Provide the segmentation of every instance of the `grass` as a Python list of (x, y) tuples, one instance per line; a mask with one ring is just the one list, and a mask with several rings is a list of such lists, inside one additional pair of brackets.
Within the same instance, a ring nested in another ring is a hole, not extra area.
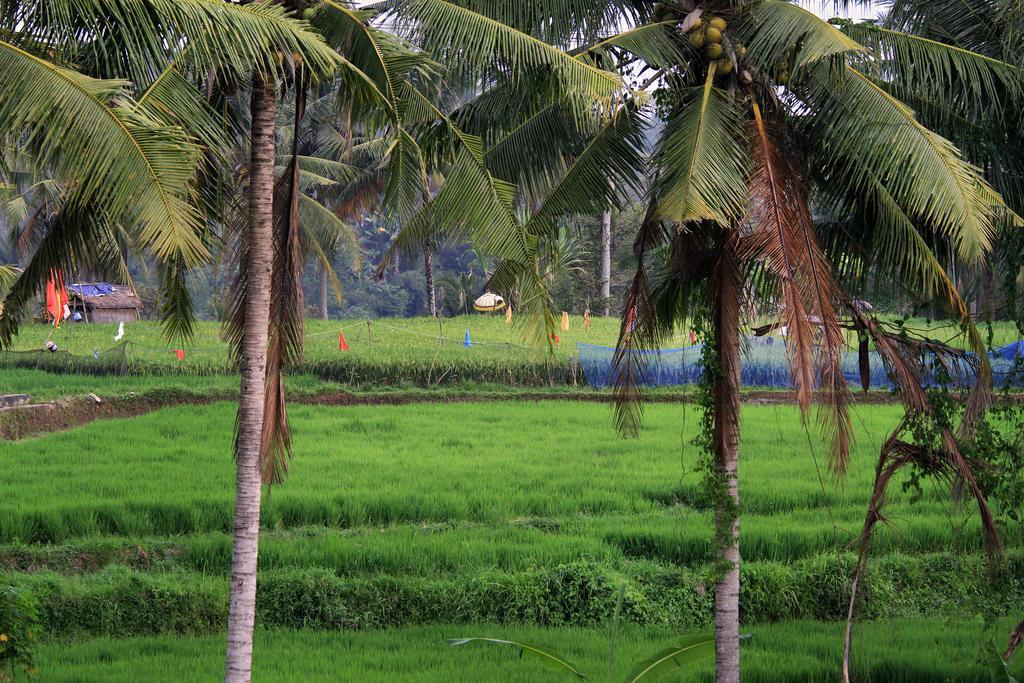
[[(472, 626), (436, 625), (389, 630), (344, 633), (258, 629), (255, 642), (254, 681), (333, 682), (347, 680), (418, 683), (460, 680), (518, 683), (571, 680), (546, 669), (538, 660), (520, 657), (514, 648), (475, 644), (452, 648), (443, 644), (448, 637), (485, 636), (518, 640), (559, 652), (596, 682), (622, 680), (635, 664), (674, 642), (674, 637), (661, 629), (625, 628), (617, 639), (615, 657), (609, 671), (609, 629), (552, 629), (481, 624)], [(854, 673), (857, 679), (903, 683), (950, 681), (987, 683), (990, 679), (982, 659), (988, 642), (1003, 643), (1012, 625), (1007, 619), (988, 626), (976, 620), (940, 620), (908, 619), (858, 624), (855, 632)], [(213, 680), (222, 674), (224, 637), (160, 637), (129, 639), (98, 638), (72, 643), (56, 642), (43, 647), (38, 661), (45, 681), (63, 683), (125, 683), (139, 681)], [(800, 621), (747, 628), (754, 638), (742, 649), (744, 682), (830, 682), (836, 680), (841, 650), (841, 625)], [(674, 681), (711, 681), (712, 661), (703, 661)]]

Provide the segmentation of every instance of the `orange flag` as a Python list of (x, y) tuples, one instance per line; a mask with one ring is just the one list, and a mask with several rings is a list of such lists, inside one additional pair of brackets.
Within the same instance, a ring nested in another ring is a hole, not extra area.
[(344, 337), (343, 332), (339, 332), (339, 351), (349, 351), (349, 347)]
[(176, 354), (177, 358), (180, 362), (184, 360), (186, 355), (185, 350), (179, 349), (175, 349), (174, 352)]
[(511, 324), (513, 315), (511, 305), (510, 305), (506, 307), (506, 313), (505, 315), (507, 324)]
[(561, 329), (564, 331), (568, 331), (570, 327), (569, 315), (567, 311), (563, 311), (561, 315)]
[(51, 269), (50, 276), (46, 286), (46, 310), (52, 316), (54, 326), (57, 328), (64, 317), (64, 309), (68, 299), (64, 286), (61, 273), (55, 269)]

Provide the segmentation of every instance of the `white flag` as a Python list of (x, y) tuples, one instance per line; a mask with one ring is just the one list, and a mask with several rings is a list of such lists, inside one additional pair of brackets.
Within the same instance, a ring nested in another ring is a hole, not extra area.
[(116, 336), (114, 337), (114, 341), (118, 341), (122, 339), (124, 335), (124, 326), (123, 321), (119, 323), (118, 330)]

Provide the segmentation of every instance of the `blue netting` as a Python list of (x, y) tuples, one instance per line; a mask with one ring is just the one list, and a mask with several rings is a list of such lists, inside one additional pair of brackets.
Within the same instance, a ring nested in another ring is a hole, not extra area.
[[(793, 388), (783, 341), (772, 337), (747, 337), (742, 344), (741, 382), (744, 387)], [(642, 352), (641, 385), (651, 387), (677, 386), (698, 383), (702, 370), (700, 365), (701, 345), (689, 347)], [(615, 348), (577, 342), (580, 366), (588, 385), (601, 388), (612, 384), (611, 365)], [(1015, 385), (1021, 386), (1024, 377), (1020, 371), (1014, 372), (1021, 354), (1013, 355), (1001, 349), (991, 356), (995, 386), (1001, 386), (1010, 378)], [(926, 363), (928, 373), (924, 385), (937, 385), (939, 377), (949, 377), (949, 384), (964, 386), (971, 384), (973, 373), (969, 367), (941, 367), (934, 359)], [(893, 384), (886, 372), (880, 353), (869, 351), (870, 383), (872, 388), (892, 389)], [(847, 351), (843, 358), (843, 373), (851, 387), (860, 387), (859, 355), (854, 351)]]

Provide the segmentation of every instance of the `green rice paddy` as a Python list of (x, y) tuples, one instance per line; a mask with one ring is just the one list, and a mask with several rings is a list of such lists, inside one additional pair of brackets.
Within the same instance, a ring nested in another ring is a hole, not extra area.
[[(637, 658), (670, 642), (674, 634), (707, 631), (711, 623), (712, 520), (691, 442), (698, 424), (693, 406), (648, 405), (647, 428), (636, 441), (615, 436), (608, 405), (571, 401), (510, 401), (338, 407), (295, 405), (291, 408), (296, 452), (289, 478), (264, 497), (256, 661), (257, 680), (546, 680), (544, 670), (506, 650), (476, 646), (448, 649), (443, 638), (467, 635), (517, 637), (569, 653), (598, 681), (607, 674), (607, 639), (618, 590), (624, 587), (623, 635), (612, 671), (617, 681)], [(26, 587), (38, 600), (48, 642), (39, 661), (46, 681), (207, 680), (219, 672), (230, 560), (233, 403), (169, 407), (140, 417), (105, 421), (0, 446), (0, 582)], [(808, 438), (792, 405), (745, 405), (742, 416), (743, 622), (756, 635), (744, 654), (745, 680), (834, 680), (855, 539), (862, 523), (879, 445), (901, 414), (898, 406), (855, 406), (856, 442), (849, 474), (836, 484), (824, 469), (825, 448), (813, 434)], [(989, 581), (972, 511), (953, 507), (946, 487), (927, 485), (916, 503), (897, 481), (888, 514), (893, 526), (878, 529), (858, 633), (858, 670), (873, 680), (986, 680), (981, 647), (998, 632), (1024, 598), (1024, 550), (1019, 529), (1007, 529), (1007, 564), (995, 583)], [(707, 664), (683, 680), (710, 680)]]

